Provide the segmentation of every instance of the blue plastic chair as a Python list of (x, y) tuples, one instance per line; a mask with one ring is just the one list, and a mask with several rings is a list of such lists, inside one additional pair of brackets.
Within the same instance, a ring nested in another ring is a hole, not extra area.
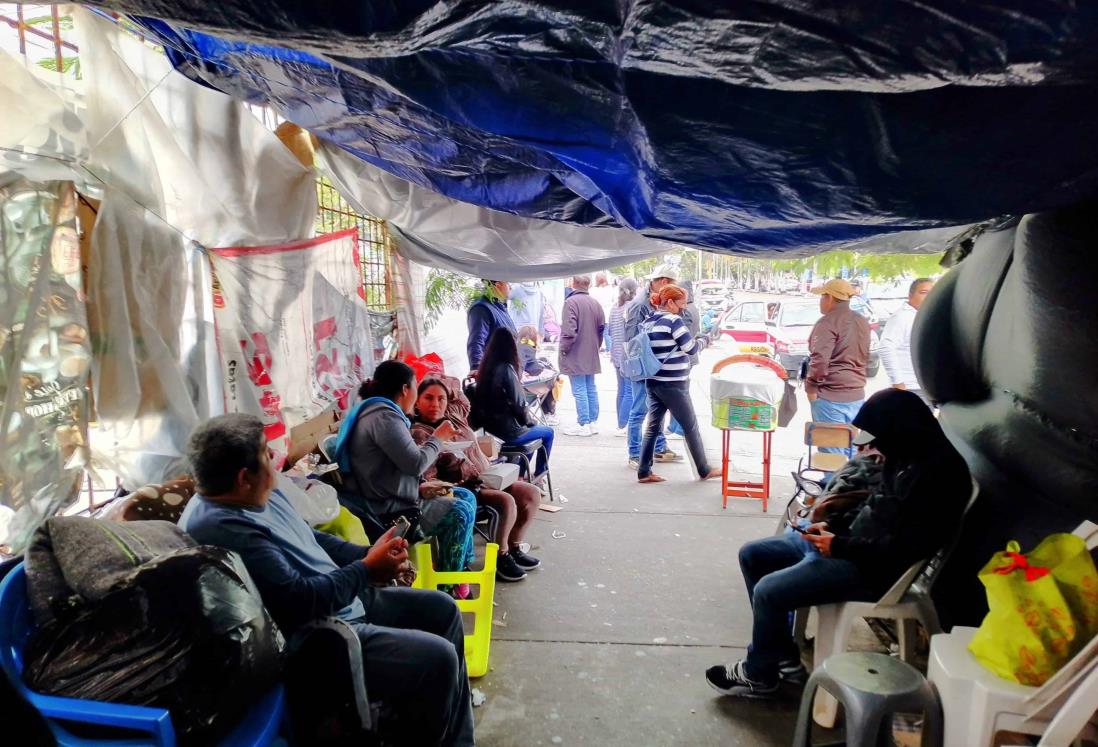
[[(18, 691), (47, 719), (59, 745), (68, 746), (84, 745), (100, 747), (151, 745), (162, 747), (175, 747), (176, 736), (169, 712), (165, 709), (76, 699), (38, 694), (28, 689), (22, 679), (24, 648), (33, 628), (26, 595), (26, 578), (24, 566), (21, 562), (0, 583), (0, 669)], [(278, 685), (262, 697), (226, 738), (219, 743), (223, 747), (257, 747), (272, 744), (276, 741), (285, 710), (284, 686)], [(142, 734), (136, 739), (89, 739), (76, 737), (57, 722), (64, 721), (123, 728)]]

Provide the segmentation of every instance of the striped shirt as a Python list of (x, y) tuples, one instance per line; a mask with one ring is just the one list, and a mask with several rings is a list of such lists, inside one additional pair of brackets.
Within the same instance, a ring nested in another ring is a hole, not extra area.
[(691, 367), (690, 356), (700, 351), (700, 346), (690, 333), (680, 316), (665, 312), (658, 312), (650, 318), (645, 326), (648, 330), (652, 351), (661, 364), (661, 368), (651, 380), (669, 382), (689, 380)]

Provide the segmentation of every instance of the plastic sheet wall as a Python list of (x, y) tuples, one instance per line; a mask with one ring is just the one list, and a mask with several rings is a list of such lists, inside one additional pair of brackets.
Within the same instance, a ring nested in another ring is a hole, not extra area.
[[(180, 472), (186, 436), (202, 418), (223, 408), (220, 365), (214, 340), (209, 268), (202, 246), (260, 245), (311, 236), (316, 212), (315, 177), (241, 103), (177, 75), (166, 58), (87, 10), (73, 10), (79, 41), (83, 81), (50, 78), (0, 49), (0, 98), (6, 105), (0, 121), (0, 177), (73, 181), (80, 192), (100, 200), (92, 234), (88, 279), (89, 329), (94, 348), (92, 378), (99, 430), (92, 434), (93, 461), (121, 475), (129, 486), (162, 481)], [(49, 515), (43, 504), (38, 518)]]
[(170, 22), (146, 21), (147, 29), (166, 45), (179, 71), (242, 99), (269, 104), (297, 124), (397, 178), (458, 201), (528, 218), (596, 227), (618, 226), (673, 242), (744, 254), (822, 251), (888, 233), (944, 228), (1070, 204), (1098, 195), (1098, 102), (1092, 94), (1098, 79), (1098, 3), (1063, 0), (843, 3), (830, 0), (764, 0), (735, 3), (611, 1), (357, 3), (352, 13), (335, 4), (227, 2), (182, 4), (169, 0), (96, 0), (97, 4)]
[(76, 196), (71, 182), (33, 182), (16, 178), (0, 179), (0, 347), (0, 546), (22, 548), (43, 516), (49, 515), (71, 500), (79, 488), (88, 456), (87, 439), (88, 407), (86, 385), (91, 354), (81, 278), (80, 253), (76, 230)]

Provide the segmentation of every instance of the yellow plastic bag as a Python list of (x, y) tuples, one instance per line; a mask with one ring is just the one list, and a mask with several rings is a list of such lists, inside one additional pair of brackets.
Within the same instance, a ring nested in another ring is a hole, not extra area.
[(316, 530), (336, 536), (346, 541), (365, 546), (369, 546), (371, 544), (360, 519), (355, 516), (345, 507), (341, 505), (339, 509), (339, 515), (333, 521), (317, 526)]
[(1020, 554), (1018, 542), (1011, 541), (1004, 552), (997, 552), (979, 574), (988, 596), (989, 612), (968, 647), (981, 664), (1001, 677), (1030, 686), (1040, 686), (1074, 656), (1098, 631), (1098, 571), (1082, 539), (1070, 534), (1056, 534), (1046, 537), (1030, 554)]

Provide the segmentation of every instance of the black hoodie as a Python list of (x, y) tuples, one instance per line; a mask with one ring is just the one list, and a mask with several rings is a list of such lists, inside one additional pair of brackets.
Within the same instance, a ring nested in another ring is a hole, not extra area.
[(873, 585), (884, 591), (914, 562), (931, 556), (950, 542), (959, 531), (961, 517), (971, 493), (971, 480), (966, 463), (948, 440), (927, 405), (916, 395), (908, 391), (887, 389), (868, 398), (853, 422), (855, 426), (874, 435), (874, 445), (885, 457), (882, 485), (856, 513), (828, 526), (836, 535), (831, 544), (832, 557), (853, 561)]

